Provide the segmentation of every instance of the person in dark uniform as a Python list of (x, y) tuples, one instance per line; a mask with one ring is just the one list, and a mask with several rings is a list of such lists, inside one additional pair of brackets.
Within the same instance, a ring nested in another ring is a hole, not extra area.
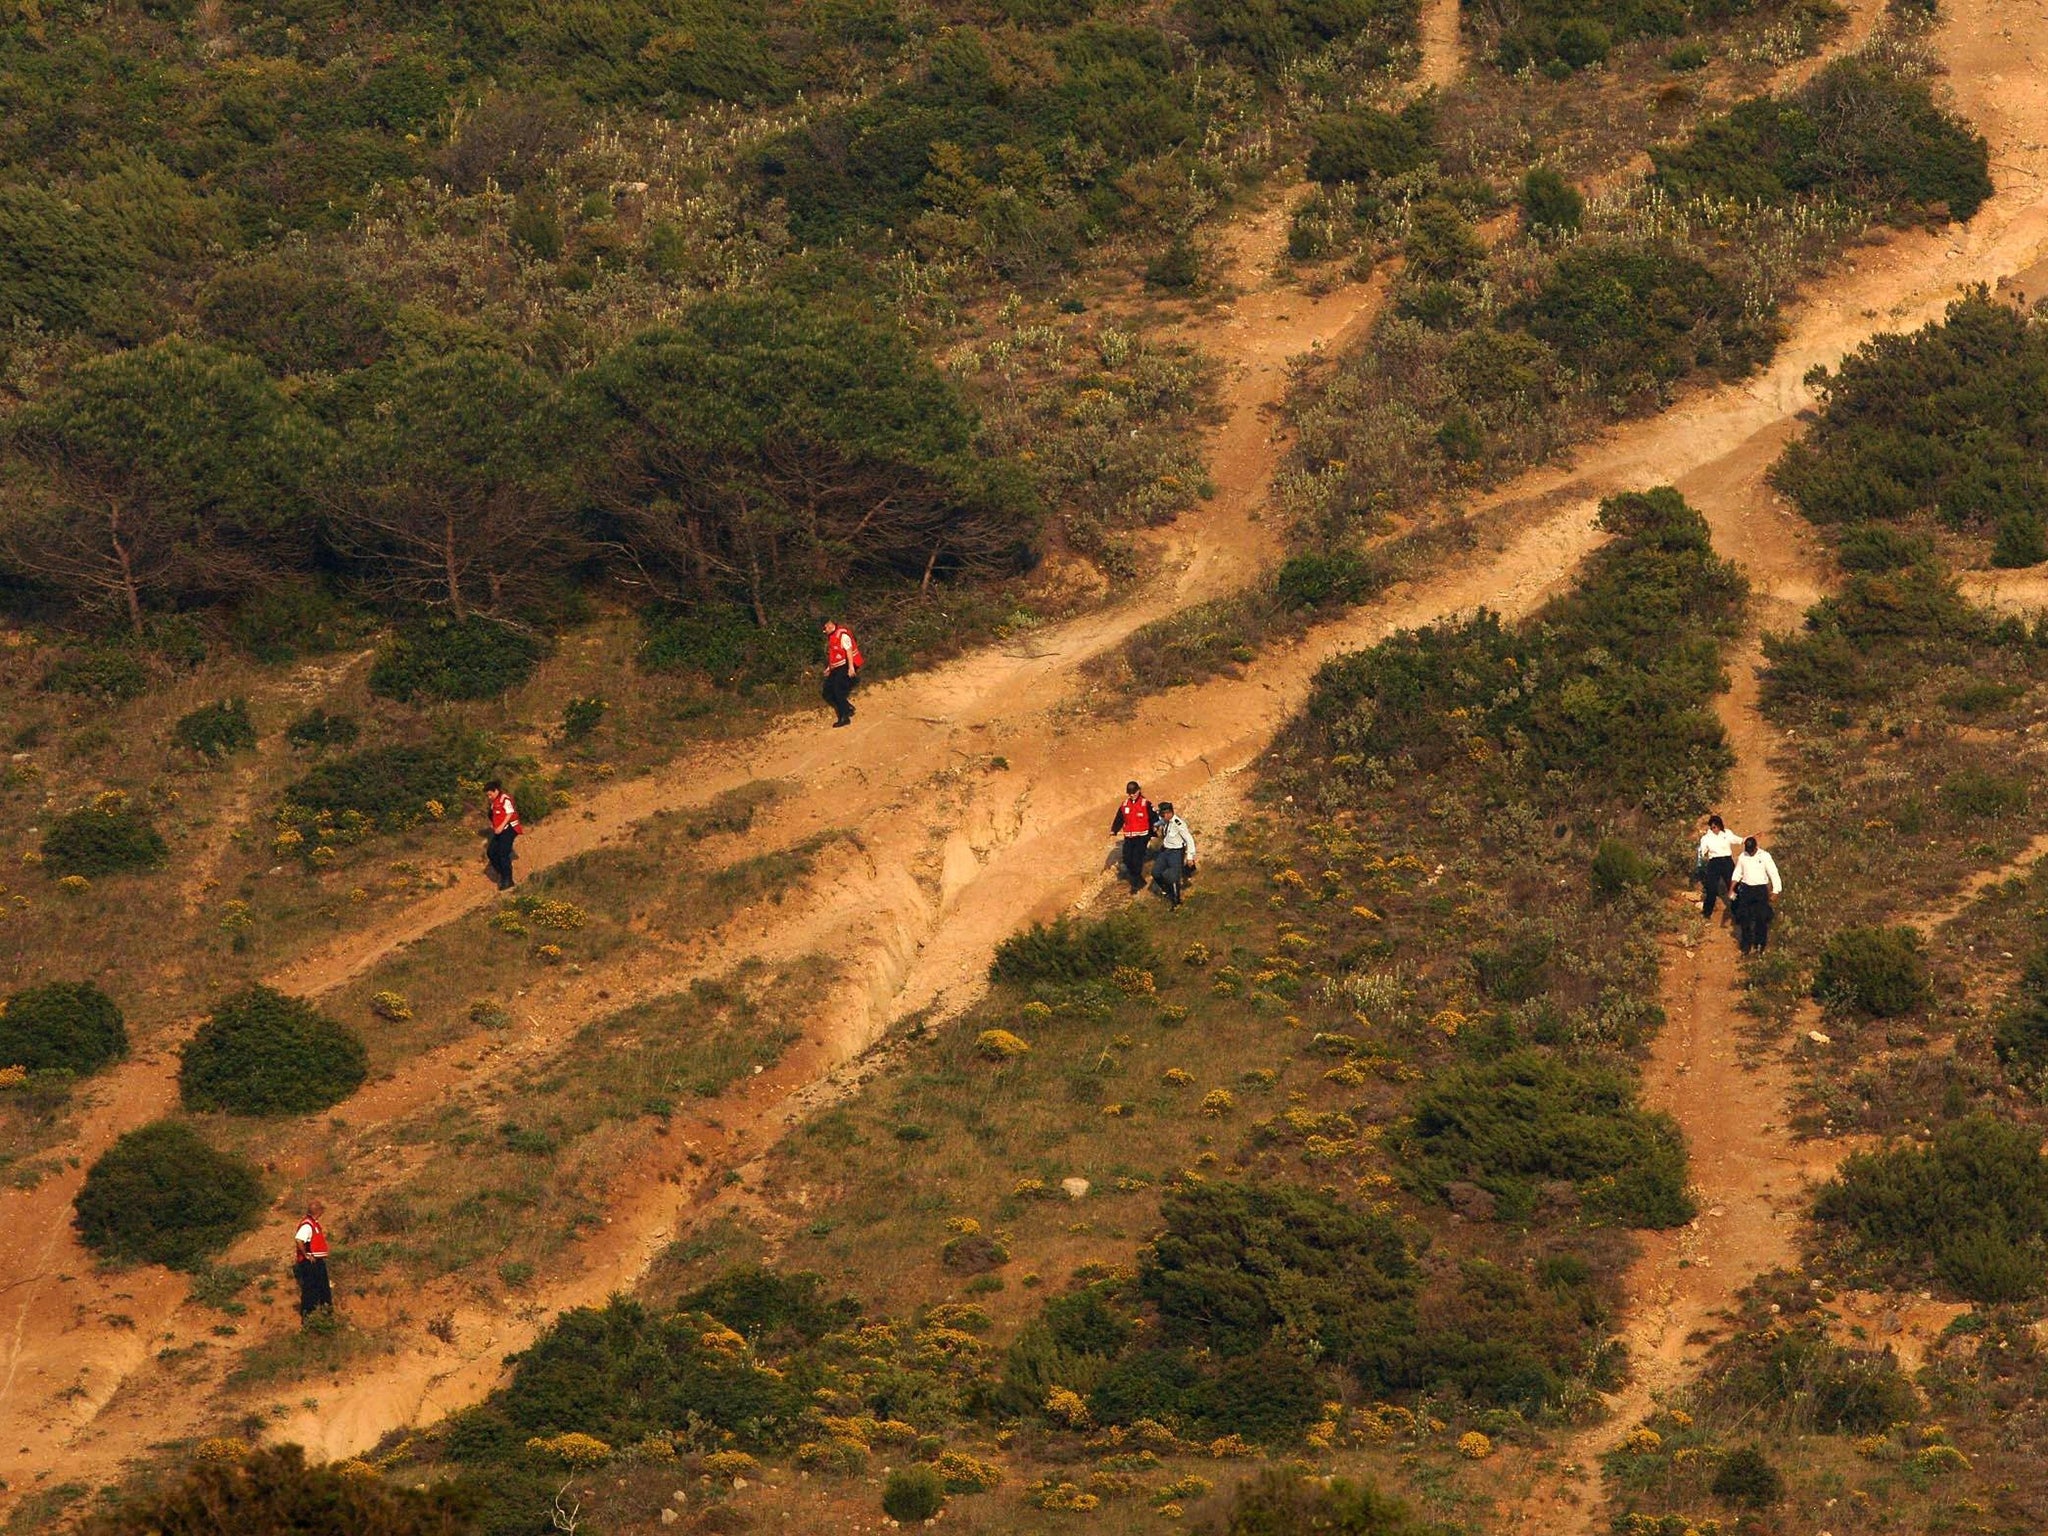
[(1181, 901), (1182, 889), (1185, 879), (1194, 872), (1198, 849), (1191, 831), (1171, 802), (1161, 802), (1157, 808), (1162, 843), (1153, 861), (1153, 881), (1176, 909)]
[(1741, 853), (1735, 858), (1732, 878), (1733, 898), (1731, 904), (1741, 954), (1760, 953), (1767, 949), (1769, 930), (1775, 915), (1774, 903), (1783, 886), (1773, 856), (1760, 848), (1756, 837), (1750, 836), (1743, 840)]

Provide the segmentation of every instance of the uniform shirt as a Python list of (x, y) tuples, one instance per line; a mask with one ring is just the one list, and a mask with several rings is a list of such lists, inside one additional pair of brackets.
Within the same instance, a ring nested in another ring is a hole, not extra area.
[(1721, 858), (1733, 858), (1740, 852), (1743, 838), (1731, 832), (1710, 829), (1701, 838), (1698, 848), (1698, 856), (1703, 861)]
[(323, 1258), (327, 1256), (328, 1250), (323, 1230), (318, 1223), (309, 1217), (301, 1223), (295, 1234), (295, 1242), (302, 1246), (307, 1255), (312, 1258)]
[(858, 648), (851, 630), (842, 626), (833, 630), (827, 638), (827, 657), (828, 671), (844, 667), (850, 671), (858, 666)]
[(517, 834), (521, 829), (515, 803), (509, 794), (500, 791), (491, 793), (487, 800), (488, 813), (492, 833), (501, 833), (509, 827)]
[(1782, 891), (1782, 882), (1775, 861), (1767, 851), (1759, 849), (1755, 854), (1745, 853), (1737, 855), (1731, 881), (1736, 885), (1767, 885), (1774, 896)]
[(1166, 822), (1161, 842), (1162, 849), (1184, 848), (1186, 861), (1189, 865), (1197, 862), (1196, 843), (1185, 821), (1177, 813)]

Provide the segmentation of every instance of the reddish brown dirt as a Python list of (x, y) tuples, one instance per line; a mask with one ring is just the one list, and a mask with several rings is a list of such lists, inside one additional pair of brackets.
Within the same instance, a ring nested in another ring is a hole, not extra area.
[[(1237, 245), (1245, 296), (1205, 327), (1200, 340), (1234, 368), (1211, 464), (1219, 494), (1164, 540), (1164, 575), (1130, 603), (872, 690), (853, 729), (834, 733), (805, 717), (592, 799), (588, 819), (536, 836), (530, 868), (629, 837), (640, 820), (763, 777), (803, 784), (750, 834), (755, 849), (778, 847), (828, 827), (857, 827), (859, 851), (770, 918), (746, 914), (719, 938), (721, 960), (827, 952), (843, 962), (808, 1043), (724, 1112), (726, 1132), (686, 1124), (617, 1200), (611, 1220), (519, 1311), (449, 1294), (418, 1297), (421, 1316), (449, 1307), (455, 1344), (420, 1335), (305, 1411), (292, 1393), (276, 1433), (336, 1456), (479, 1395), (498, 1376), (498, 1360), (556, 1311), (628, 1285), (716, 1186), (682, 1156), (694, 1141), (715, 1173), (776, 1135), (807, 1084), (826, 1082), (908, 1012), (971, 998), (993, 944), (1024, 921), (1088, 900), (1099, 888), (1106, 797), (1133, 774), (1210, 824), (1327, 655), (1477, 604), (1524, 613), (1561, 585), (1597, 538), (1591, 516), (1600, 494), (1675, 480), (1714, 518), (1717, 538), (1773, 598), (1797, 607), (1819, 590), (1813, 570), (1762, 489), (1761, 474), (1809, 398), (1801, 376), (1875, 332), (1935, 315), (1960, 284), (2022, 269), (2048, 240), (2048, 212), (2033, 199), (2048, 115), (2028, 81), (2000, 74), (2019, 57), (2010, 39), (1985, 47), (1996, 0), (1954, 0), (1944, 43), (1961, 103), (2000, 147), (2004, 192), (1965, 232), (1910, 233), (1865, 253), (1797, 312), (1780, 358), (1757, 380), (1693, 398), (1665, 417), (1618, 431), (1569, 467), (1535, 473), (1486, 503), (1490, 541), (1438, 576), (1259, 660), (1241, 676), (1134, 702), (1123, 719), (1077, 716), (1068, 705), (1078, 668), (1153, 618), (1239, 586), (1275, 555), (1276, 531), (1255, 517), (1283, 445), (1269, 419), (1289, 355), (1340, 343), (1372, 315), (1380, 290), (1367, 284), (1311, 300), (1264, 279), (1285, 223), (1277, 205), (1250, 223)], [(197, 1330), (178, 1313), (185, 1282), (156, 1271), (103, 1276), (76, 1248), (67, 1229), (76, 1171), (0, 1197), (0, 1474), (18, 1491), (40, 1475), (98, 1479), (205, 1410), (196, 1396), (138, 1370), (160, 1346)], [(1686, 1070), (1658, 1083), (1687, 1122), (1708, 1210), (1719, 1179), (1743, 1197), (1742, 1216), (1702, 1219), (1705, 1265), (1688, 1266), (1664, 1324), (1630, 1323), (1651, 1361), (1712, 1305), (1737, 1275), (1783, 1251), (1749, 1205), (1780, 1198), (1765, 1094), (1732, 1065), (1722, 1012), (1703, 1002), (1668, 1035)], [(278, 984), (317, 994), (491, 897), (473, 877), (279, 974)], [(171, 1101), (169, 1046), (116, 1072), (98, 1091), (72, 1150), (84, 1158)], [(458, 1082), (459, 1053), (444, 1053), (343, 1112), (395, 1114)], [(1729, 801), (1755, 816), (1768, 816), (1767, 787), (1756, 782)], [(1662, 1296), (1653, 1252), (1640, 1294)], [(1747, 713), (1736, 740), (1762, 746)], [(2036, 11), (2024, 22), (2029, 50), (2042, 31)], [(109, 1330), (107, 1313), (127, 1313), (135, 1327)]]

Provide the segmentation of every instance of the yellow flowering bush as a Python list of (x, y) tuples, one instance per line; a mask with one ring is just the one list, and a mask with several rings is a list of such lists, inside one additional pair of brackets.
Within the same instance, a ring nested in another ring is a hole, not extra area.
[(1167, 1069), (1162, 1075), (1162, 1081), (1169, 1085), (1177, 1087), (1193, 1086), (1195, 1079), (1193, 1075), (1184, 1069), (1176, 1067)]
[(758, 1472), (759, 1464), (756, 1459), (747, 1453), (733, 1450), (726, 1450), (713, 1453), (705, 1457), (700, 1470), (713, 1476), (728, 1477)]
[(1048, 1393), (1043, 1406), (1048, 1416), (1071, 1429), (1085, 1427), (1090, 1420), (1085, 1402), (1077, 1392), (1062, 1386), (1054, 1386)]
[(1032, 1491), (1027, 1500), (1040, 1510), (1078, 1513), (1091, 1511), (1099, 1507), (1101, 1500), (1098, 1495), (1084, 1492), (1075, 1483), (1047, 1481)]
[(600, 1465), (611, 1459), (614, 1453), (611, 1445), (593, 1436), (578, 1432), (569, 1432), (550, 1437), (535, 1437), (526, 1442), (527, 1448), (563, 1461), (573, 1467), (581, 1468)]
[(394, 1022), (409, 1020), (414, 1016), (408, 1001), (403, 995), (394, 991), (384, 990), (374, 994), (369, 1001), (370, 1011), (379, 1018)]
[(941, 1453), (935, 1464), (948, 1493), (962, 1494), (991, 1491), (1003, 1482), (1003, 1470), (994, 1463), (981, 1460), (962, 1451), (950, 1450)]
[(90, 882), (84, 875), (70, 874), (60, 878), (57, 883), (58, 888), (69, 893), (76, 894), (85, 892), (90, 889)]
[(976, 1050), (984, 1059), (997, 1062), (1006, 1062), (1027, 1054), (1031, 1049), (1030, 1043), (1012, 1032), (998, 1028), (984, 1031), (977, 1037)]
[(1490, 1437), (1478, 1431), (1469, 1431), (1461, 1435), (1457, 1443), (1457, 1448), (1460, 1455), (1471, 1460), (1484, 1460), (1492, 1454), (1494, 1448)]
[(1220, 1089), (1210, 1090), (1201, 1101), (1200, 1110), (1203, 1115), (1211, 1118), (1226, 1116), (1235, 1110), (1234, 1096), (1228, 1090)]
[(245, 1439), (232, 1436), (218, 1436), (200, 1440), (194, 1451), (195, 1459), (202, 1462), (215, 1463), (239, 1462), (250, 1454), (252, 1447)]
[(1133, 966), (1123, 965), (1115, 968), (1111, 976), (1112, 985), (1128, 996), (1149, 996), (1156, 992), (1156, 981), (1152, 972)]
[(1628, 1434), (1622, 1442), (1621, 1448), (1631, 1454), (1646, 1455), (1660, 1453), (1662, 1446), (1662, 1437), (1656, 1432), (1646, 1427), (1639, 1426)]

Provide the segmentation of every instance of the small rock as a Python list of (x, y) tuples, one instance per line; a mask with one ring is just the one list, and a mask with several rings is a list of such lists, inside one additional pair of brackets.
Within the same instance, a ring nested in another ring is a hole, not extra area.
[(1807, 1038), (1816, 1045), (1825, 1046), (1831, 1044), (1831, 1037), (1822, 1031), (1815, 1029), (1808, 1032)]
[(676, 1524), (681, 1517), (676, 1510), (672, 1508), (664, 1507), (660, 1512), (661, 1523), (665, 1526)]
[(1079, 1177), (1069, 1177), (1061, 1180), (1061, 1188), (1069, 1199), (1078, 1201), (1089, 1193), (1091, 1186), (1087, 1179)]
[(732, 1487), (736, 1491), (744, 1490), (748, 1485), (747, 1480), (743, 1477), (735, 1477), (732, 1482)]
[(672, 1492), (671, 1498), (671, 1502), (678, 1506), (686, 1505), (687, 1499), (686, 1490), (678, 1489)]

